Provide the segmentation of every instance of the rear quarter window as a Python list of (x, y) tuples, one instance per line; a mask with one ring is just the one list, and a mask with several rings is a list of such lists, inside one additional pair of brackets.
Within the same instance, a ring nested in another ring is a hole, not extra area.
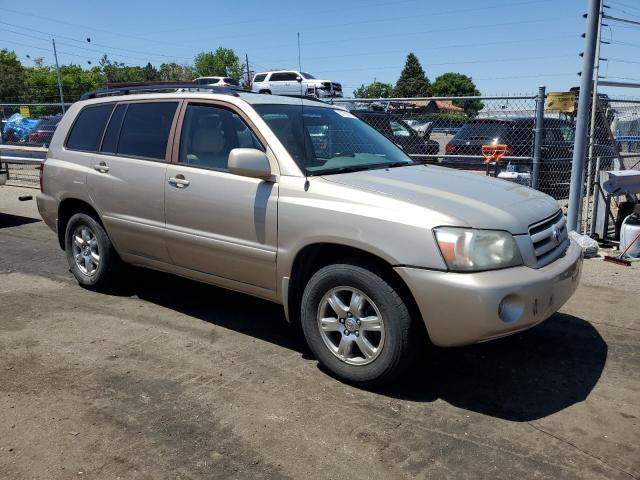
[(90, 106), (83, 108), (77, 117), (72, 127), (66, 142), (66, 148), (74, 150), (93, 152), (98, 151), (105, 127), (115, 104), (101, 104), (103, 105)]
[(256, 82), (262, 82), (265, 80), (266, 76), (266, 74), (259, 74), (255, 76), (253, 81)]

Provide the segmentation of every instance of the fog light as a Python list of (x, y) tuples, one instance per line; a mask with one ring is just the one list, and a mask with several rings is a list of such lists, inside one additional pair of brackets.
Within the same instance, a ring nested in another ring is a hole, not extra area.
[(510, 323), (514, 322), (520, 318), (524, 311), (524, 302), (521, 297), (514, 295), (508, 295), (503, 298), (498, 307), (498, 314), (501, 320), (506, 323)]

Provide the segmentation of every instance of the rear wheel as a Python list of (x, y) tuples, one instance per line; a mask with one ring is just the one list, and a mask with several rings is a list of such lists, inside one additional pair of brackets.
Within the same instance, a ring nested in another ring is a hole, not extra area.
[(65, 233), (65, 247), (68, 263), (71, 271), (81, 286), (95, 290), (101, 290), (111, 286), (119, 266), (120, 261), (105, 230), (99, 222), (90, 215), (83, 213), (76, 213), (68, 221)]
[(412, 327), (412, 321), (407, 306), (392, 285), (379, 275), (363, 267), (347, 264), (333, 264), (325, 267), (316, 272), (309, 281), (303, 294), (301, 312), (302, 329), (310, 348), (320, 363), (335, 375), (349, 382), (369, 386), (385, 383), (398, 376), (412, 360), (416, 349), (417, 332)]
[(259, 93), (264, 94), (269, 94), (273, 93), (269, 90), (263, 89), (265, 90), (260, 90)]

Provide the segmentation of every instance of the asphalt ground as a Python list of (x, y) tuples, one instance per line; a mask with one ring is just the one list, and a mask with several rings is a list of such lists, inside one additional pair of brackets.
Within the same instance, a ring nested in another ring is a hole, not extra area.
[(299, 478), (309, 479), (482, 478), (640, 478), (640, 264), (626, 268), (602, 262), (602, 258), (587, 260), (582, 282), (575, 296), (553, 317), (531, 330), (497, 341), (456, 349), (432, 349), (399, 383), (378, 391), (366, 391), (341, 383), (319, 368), (299, 334), (286, 323), (281, 308), (268, 302), (140, 268), (131, 271), (116, 295), (87, 292), (75, 283), (53, 233), (39, 220), (34, 201), (18, 202), (17, 195), (37, 193), (32, 189), (0, 186), (0, 479), (122, 479)]

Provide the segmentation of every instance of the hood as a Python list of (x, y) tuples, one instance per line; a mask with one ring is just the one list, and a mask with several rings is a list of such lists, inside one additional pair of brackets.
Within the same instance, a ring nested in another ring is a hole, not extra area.
[(311, 80), (307, 80), (308, 83), (321, 84), (327, 82), (325, 83), (330, 83), (335, 84), (336, 82), (326, 79), (315, 79)]
[(375, 192), (402, 201), (423, 207), (457, 219), (460, 226), (468, 226), (473, 228), (506, 230), (514, 234), (527, 234), (529, 226), (554, 214), (559, 210), (559, 205), (552, 197), (527, 187), (510, 182), (481, 175), (446, 168), (421, 165), (347, 173), (324, 176), (325, 180), (354, 188)]

